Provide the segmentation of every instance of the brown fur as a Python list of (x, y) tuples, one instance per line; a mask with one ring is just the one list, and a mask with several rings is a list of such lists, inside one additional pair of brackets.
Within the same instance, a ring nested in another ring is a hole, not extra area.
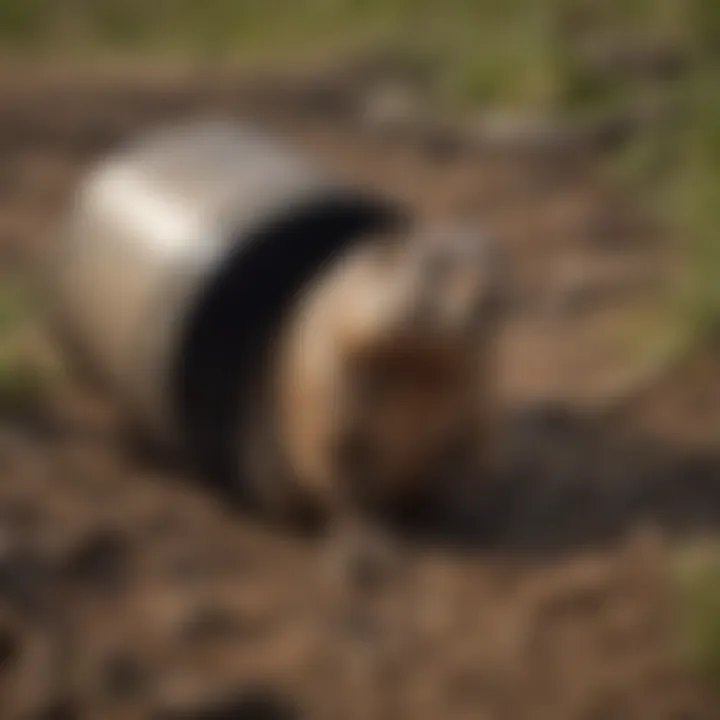
[(345, 503), (365, 503), (373, 507), (393, 507), (444, 486), (444, 482), (478, 478), (486, 467), (492, 443), (489, 435), (495, 413), (492, 366), (496, 340), (496, 310), (488, 304), (499, 282), (486, 245), (476, 238), (453, 235), (448, 229), (409, 238), (371, 239), (335, 262), (301, 295), (280, 331), (273, 358), (265, 428), (272, 431), (273, 444), (254, 451), (265, 466), (255, 465), (256, 485), (271, 503), (291, 512), (304, 505), (325, 515)]

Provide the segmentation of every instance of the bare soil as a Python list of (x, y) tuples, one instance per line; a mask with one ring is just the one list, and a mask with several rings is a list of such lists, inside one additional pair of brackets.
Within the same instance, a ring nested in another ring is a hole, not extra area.
[(409, 529), (401, 565), (368, 591), (373, 598), (350, 605), (337, 599), (327, 573), (327, 543), (271, 528), (231, 507), (221, 495), (128, 441), (113, 403), (74, 386), (59, 389), (38, 418), (0, 417), (0, 716), (4, 718), (394, 718), (547, 720), (688, 720), (720, 717), (715, 699), (683, 666), (674, 637), (672, 595), (667, 584), (667, 551), (686, 534), (716, 532), (720, 520), (719, 391), (716, 357), (704, 358), (661, 385), (644, 406), (610, 424), (582, 412), (623, 378), (629, 361), (615, 331), (653, 301), (666, 279), (668, 245), (629, 200), (602, 184), (591, 153), (543, 154), (480, 151), (448, 136), (389, 134), (358, 120), (356, 100), (367, 88), (359, 81), (249, 80), (207, 76), (86, 78), (17, 76), (0, 78), (0, 256), (4, 273), (24, 273), (53, 246), (58, 219), (84, 169), (112, 144), (154, 123), (216, 111), (262, 123), (343, 174), (406, 201), (421, 217), (474, 213), (506, 244), (513, 262), (513, 305), (503, 340), (500, 384), (507, 413), (500, 434), (505, 454), (498, 485), (466, 512)]

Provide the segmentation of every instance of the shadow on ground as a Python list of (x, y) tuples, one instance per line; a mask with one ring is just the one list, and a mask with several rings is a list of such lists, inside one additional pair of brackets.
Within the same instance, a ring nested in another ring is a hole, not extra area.
[(407, 529), (416, 540), (465, 549), (541, 554), (570, 553), (591, 547), (616, 546), (638, 527), (655, 526), (677, 537), (699, 534), (720, 529), (720, 453), (675, 447), (656, 439), (612, 432), (600, 422), (559, 405), (544, 405), (515, 412), (507, 421), (502, 459), (497, 477), (487, 495), (470, 502), (463, 500), (461, 509), (429, 513), (406, 523)]

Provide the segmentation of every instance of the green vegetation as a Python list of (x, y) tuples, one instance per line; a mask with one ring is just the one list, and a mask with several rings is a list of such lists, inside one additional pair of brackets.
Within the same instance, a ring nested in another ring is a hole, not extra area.
[(58, 368), (54, 358), (50, 356), (38, 325), (39, 311), (28, 288), (19, 281), (0, 281), (0, 413), (23, 413), (38, 408), (46, 396), (51, 383), (56, 379)]
[[(243, 62), (257, 58), (285, 61), (373, 48), (432, 60), (432, 103), (470, 112), (487, 105), (546, 114), (564, 114), (584, 120), (654, 105), (679, 113), (673, 123), (650, 123), (610, 160), (622, 179), (641, 190), (687, 246), (691, 272), (680, 301), (677, 321), (694, 337), (714, 334), (720, 321), (720, 240), (716, 237), (720, 212), (720, 98), (720, 3), (716, 0), (201, 0), (1, 0), (0, 5), (0, 45), (8, 53), (67, 59), (117, 57), (134, 62), (160, 61)], [(673, 74), (666, 66), (674, 59), (681, 66)]]
[(696, 49), (698, 41), (711, 45), (717, 41), (710, 28), (715, 21), (715, 0), (432, 0), (138, 0), (4, 0), (0, 5), (0, 43), (9, 51), (70, 57), (106, 53), (145, 60), (149, 57), (241, 59), (259, 54), (272, 57), (337, 52), (375, 47), (434, 58), (441, 92), (448, 98), (470, 104), (489, 102), (544, 109), (596, 107), (626, 101), (641, 90), (634, 76), (621, 72), (609, 75), (587, 65), (575, 51), (585, 41), (628, 39)]
[[(295, 55), (318, 49), (333, 52), (372, 45), (431, 54), (438, 62), (438, 70), (448, 90), (470, 101), (501, 99), (523, 105), (598, 99), (597, 95), (616, 94), (617, 84), (589, 75), (577, 65), (567, 47), (568, 39), (592, 32), (596, 35), (620, 29), (669, 41), (682, 40), (690, 20), (685, 0), (448, 0), (202, 0), (65, 0), (4, 0), (0, 5), (0, 41), (6, 48), (34, 53), (81, 55), (88, 52), (115, 52), (138, 57), (176, 55), (195, 57), (241, 58), (256, 53)], [(710, 5), (714, 0), (696, 0)]]
[(676, 607), (679, 621), (677, 637), (680, 651), (685, 661), (714, 689), (720, 689), (720, 555), (717, 548), (712, 545), (696, 544), (680, 552), (675, 567)]

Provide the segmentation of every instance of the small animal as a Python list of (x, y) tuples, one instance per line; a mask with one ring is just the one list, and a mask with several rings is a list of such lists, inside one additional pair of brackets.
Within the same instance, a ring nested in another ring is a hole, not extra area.
[(281, 324), (274, 343), (262, 398), (264, 417), (255, 419), (255, 434), (248, 434), (239, 452), (247, 460), (246, 475), (264, 507), (287, 517), (299, 514), (325, 518), (352, 506), (373, 512), (393, 512), (411, 504), (457, 491), (459, 484), (481, 479), (491, 459), (496, 418), (495, 363), (503, 281), (497, 247), (473, 228), (460, 225), (440, 225), (394, 235), (368, 238), (330, 264), (303, 290)]

